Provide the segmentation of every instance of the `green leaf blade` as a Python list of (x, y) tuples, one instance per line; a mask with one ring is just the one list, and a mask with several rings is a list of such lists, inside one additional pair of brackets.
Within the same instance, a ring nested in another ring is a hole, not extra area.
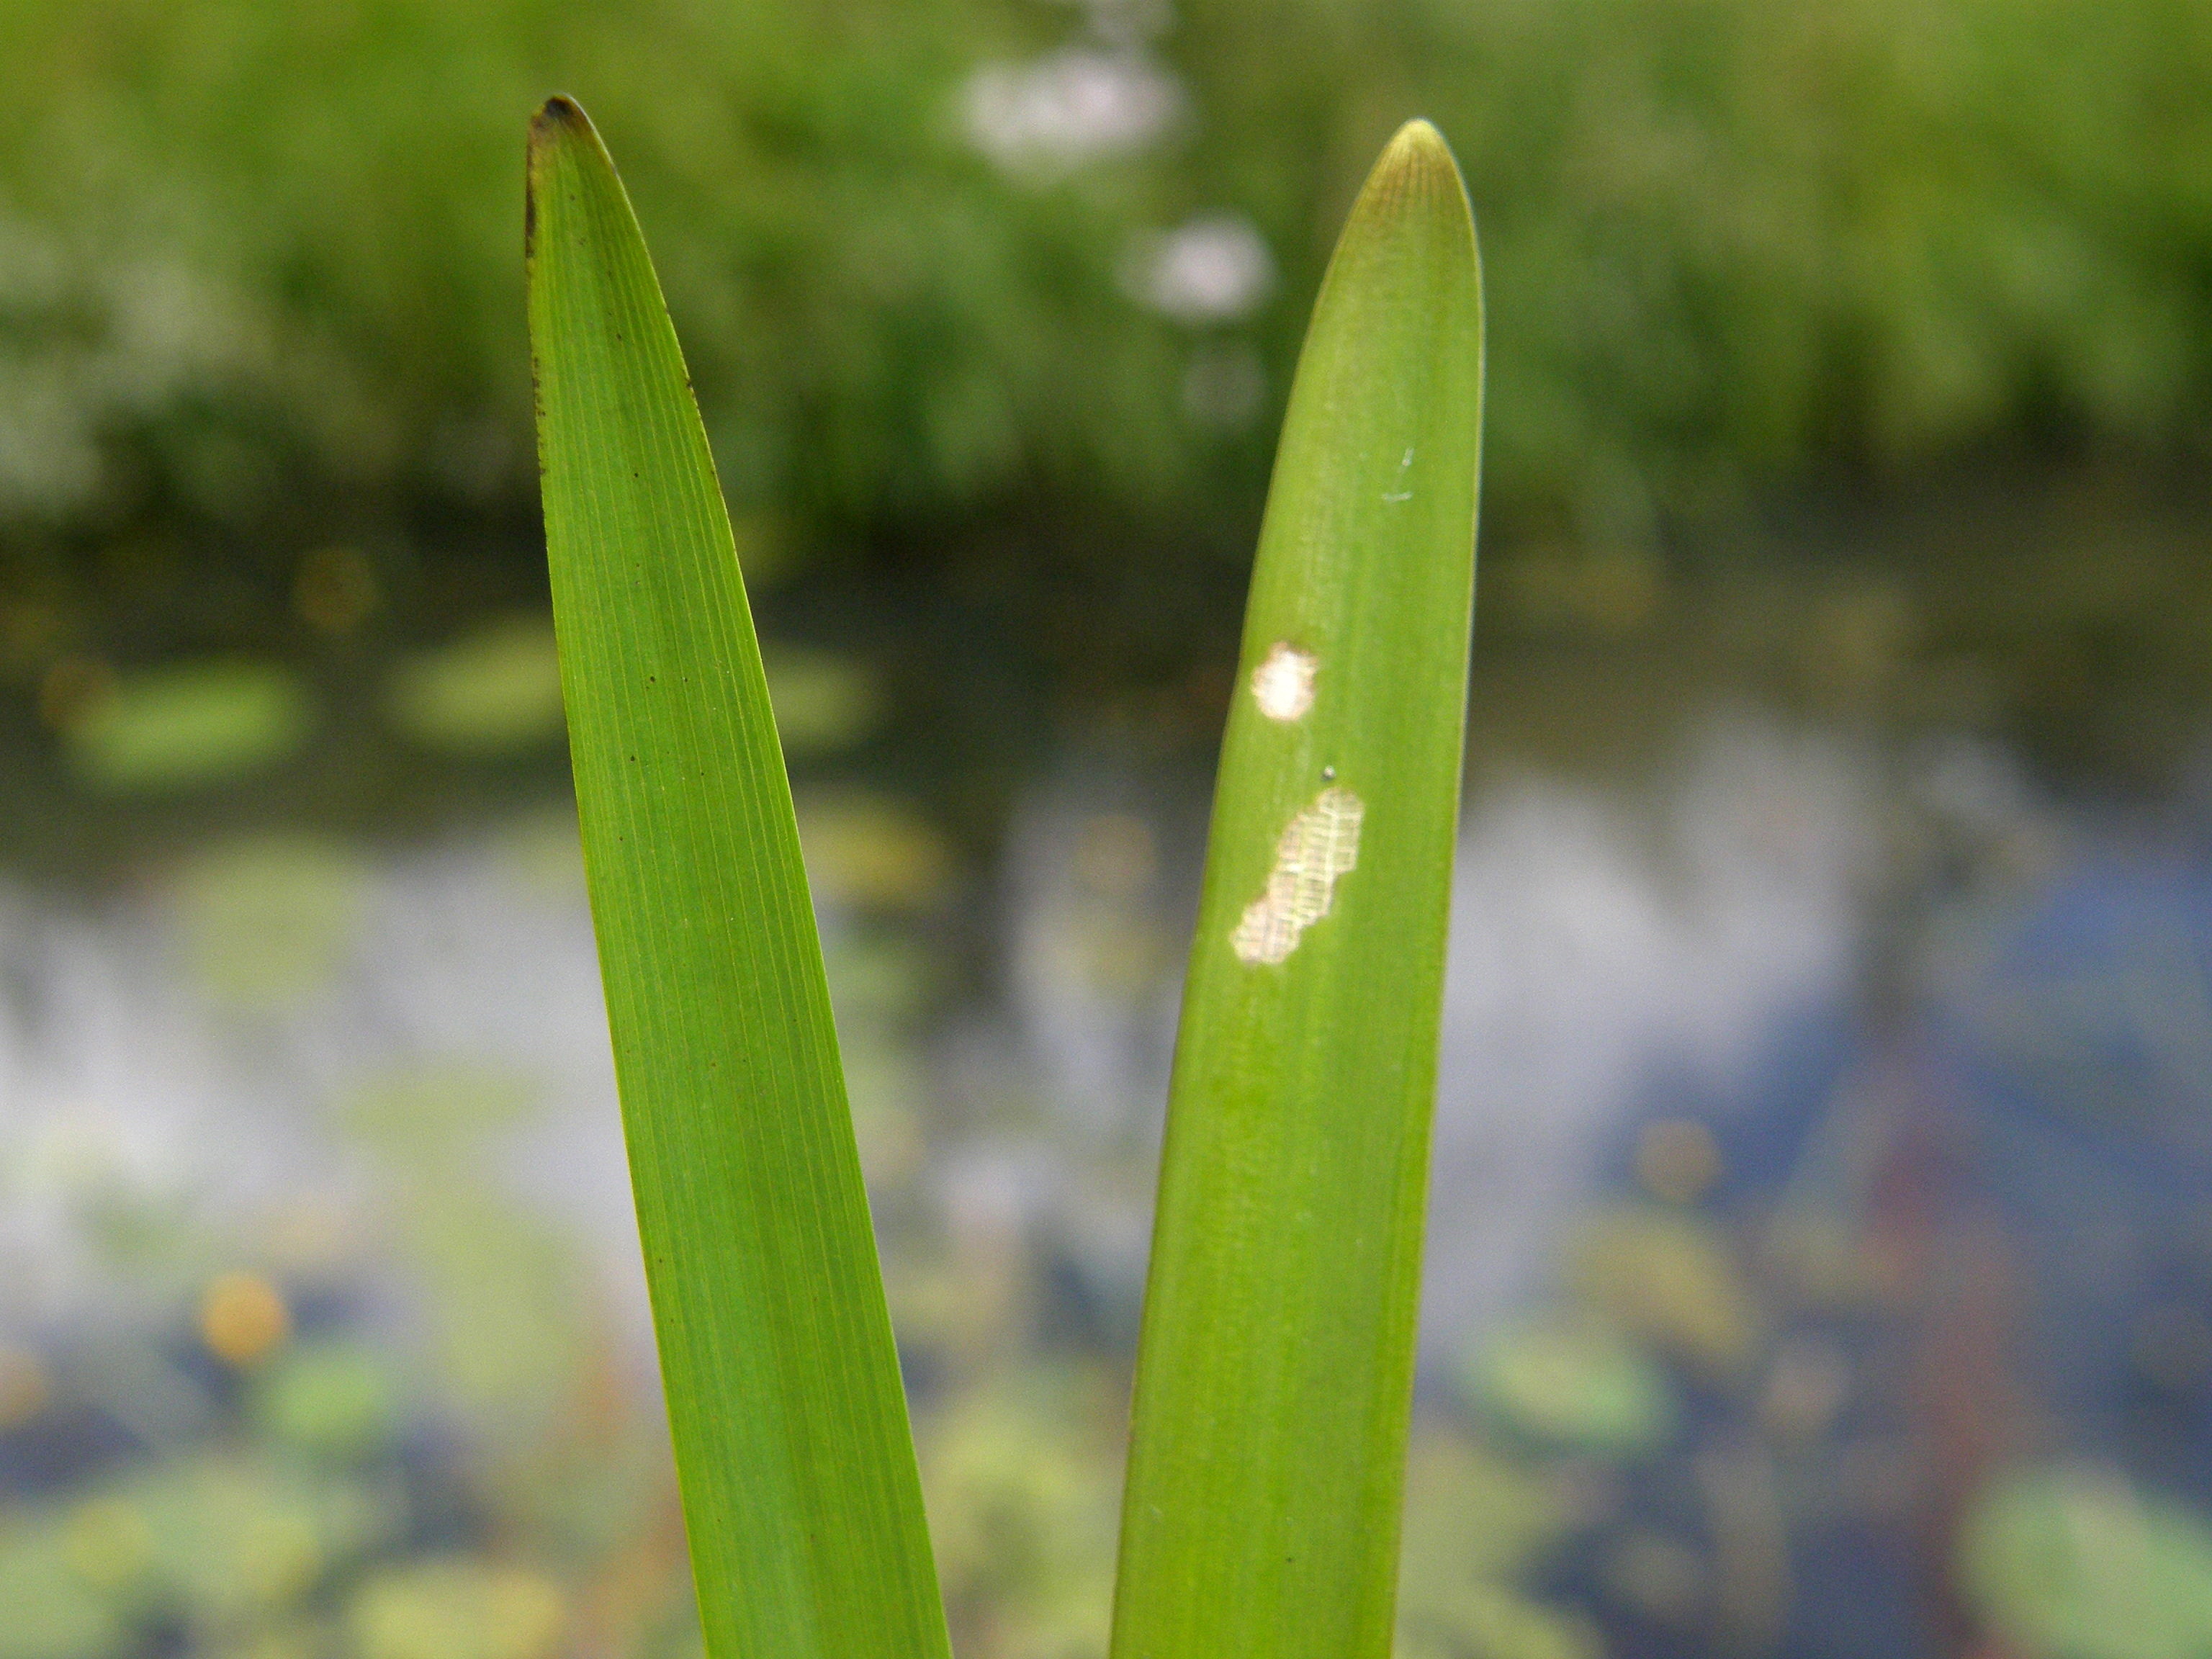
[(1115, 1658), (1382, 1659), (1389, 1652), (1428, 1151), (1462, 744), (1481, 410), (1481, 290), (1472, 220), (1455, 163), (1435, 129), (1417, 121), (1393, 139), (1354, 207), (1322, 288), (1292, 391), (1256, 561), (1177, 1048), (1136, 1390), (1114, 1633)]
[(549, 560), (585, 854), (638, 1214), (707, 1649), (713, 1659), (936, 1659), (948, 1652), (901, 1387), (785, 771), (728, 520), (678, 346), (634, 214), (606, 152), (579, 107), (555, 98), (532, 123), (529, 151), (529, 300)]

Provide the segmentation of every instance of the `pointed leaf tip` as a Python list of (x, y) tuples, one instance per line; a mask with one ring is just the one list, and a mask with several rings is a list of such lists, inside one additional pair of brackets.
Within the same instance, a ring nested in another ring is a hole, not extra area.
[(787, 782), (726, 513), (679, 348), (635, 215), (607, 150), (573, 100), (552, 98), (532, 120), (529, 158), (533, 243), (527, 285), (549, 565), (586, 867), (675, 1456), (708, 1659), (945, 1659), (948, 1650), (898, 1370)]
[(1137, 1374), (1112, 1648), (1115, 1659), (1389, 1659), (1424, 1207), (1463, 741), (1481, 408), (1481, 277), (1471, 216), (1449, 151), (1432, 125), (1416, 120), (1395, 134), (1360, 193), (1328, 267), (1291, 388), (1256, 555), (1177, 1043)]
[[(590, 119), (579, 104), (566, 95), (556, 94), (548, 98), (530, 120), (526, 146), (526, 185), (531, 200), (526, 204), (534, 229), (534, 199), (543, 171), (554, 164), (554, 159), (570, 142), (580, 142), (587, 150), (597, 150), (603, 158), (606, 153)], [(612, 171), (611, 159), (606, 159), (607, 169)]]
[(1391, 202), (1409, 199), (1425, 201), (1454, 198), (1465, 202), (1465, 188), (1449, 144), (1437, 127), (1425, 118), (1415, 118), (1402, 125), (1376, 161), (1362, 195)]
[(532, 141), (538, 141), (558, 131), (590, 131), (592, 125), (579, 104), (565, 94), (556, 94), (548, 98), (533, 118), (530, 127)]
[(1448, 157), (1449, 154), (1449, 147), (1438, 129), (1425, 118), (1413, 118), (1402, 125), (1385, 149), (1385, 158), (1401, 151), (1432, 153)]

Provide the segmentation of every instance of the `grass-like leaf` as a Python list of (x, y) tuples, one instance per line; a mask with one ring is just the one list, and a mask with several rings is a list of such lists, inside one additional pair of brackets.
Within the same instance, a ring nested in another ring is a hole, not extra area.
[(1356, 202), (1319, 297), (1290, 401), (1257, 556), (1179, 1036), (1136, 1389), (1113, 1645), (1115, 1659), (1383, 1659), (1389, 1650), (1449, 884), (1460, 784), (1481, 405), (1481, 297), (1472, 220), (1455, 163), (1435, 130), (1416, 121), (1394, 138)]
[(727, 518), (679, 349), (634, 215), (605, 150), (579, 107), (557, 97), (534, 120), (529, 147), (529, 313), (538, 386), (545, 525), (580, 815), (632, 1174), (702, 1622), (711, 1659), (935, 1659), (947, 1651), (905, 1410), (783, 763)]

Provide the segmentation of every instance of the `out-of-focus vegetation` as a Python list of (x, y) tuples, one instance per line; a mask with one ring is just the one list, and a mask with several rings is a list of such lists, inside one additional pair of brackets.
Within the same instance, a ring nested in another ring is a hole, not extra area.
[(2200, 162), (2212, 133), (2212, 18), (2186, 0), (1854, 0), (1808, 10), (1726, 0), (1502, 0), (1497, 3), (941, 0), (927, 6), (340, 0), (304, 9), (240, 0), (8, 1), (0, 26), (0, 519), (9, 656), (21, 675), (76, 644), (132, 654), (346, 628), (384, 604), (434, 619), (539, 580), (519, 277), (520, 120), (549, 87), (584, 96), (627, 158), (751, 560), (761, 573), (863, 558), (988, 574), (1010, 559), (1074, 561), (1132, 581), (1212, 547), (1241, 562), (1307, 300), (1364, 161), (1404, 114), (1431, 114), (1457, 146), (1483, 225), (1494, 309), (1492, 503), (1504, 522), (1633, 543), (1669, 514), (1726, 513), (1765, 488), (1814, 476), (1892, 477), (1987, 453), (2196, 454), (2212, 404), (2212, 200)]

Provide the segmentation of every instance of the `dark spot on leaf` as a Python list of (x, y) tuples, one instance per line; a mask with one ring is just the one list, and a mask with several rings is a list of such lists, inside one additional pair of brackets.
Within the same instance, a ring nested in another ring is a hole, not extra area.
[(544, 129), (563, 128), (572, 131), (584, 131), (589, 128), (588, 119), (575, 101), (567, 95), (556, 94), (546, 100), (533, 121), (533, 128)]

